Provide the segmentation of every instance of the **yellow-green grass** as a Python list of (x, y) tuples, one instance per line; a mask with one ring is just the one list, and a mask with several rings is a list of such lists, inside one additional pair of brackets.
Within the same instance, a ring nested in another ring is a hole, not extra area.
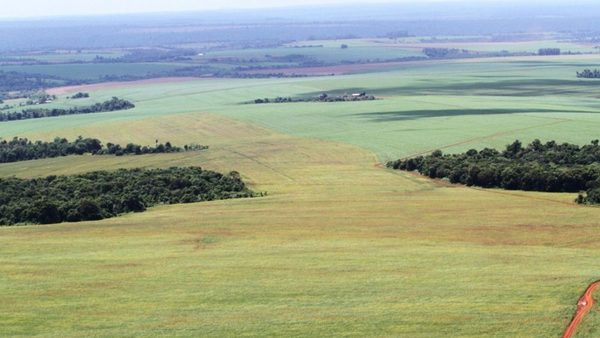
[[(175, 137), (195, 135), (212, 145), (204, 152), (134, 157), (73, 157), (26, 162), (0, 166), (0, 175), (27, 177), (136, 166), (200, 165), (209, 169), (240, 171), (256, 191), (269, 191), (268, 197), (152, 208), (147, 212), (98, 222), (0, 229), (0, 336), (36, 335), (69, 337), (90, 336), (389, 336), (432, 337), (439, 336), (558, 337), (575, 309), (575, 301), (586, 285), (600, 274), (597, 223), (600, 209), (576, 206), (571, 195), (478, 190), (454, 186), (380, 168), (374, 155), (359, 148), (334, 142), (292, 137), (211, 114), (196, 113), (145, 121), (145, 134), (163, 133), (167, 119)], [(153, 136), (141, 136), (138, 122), (115, 129), (107, 128), (104, 133), (115, 131), (117, 140), (130, 135), (142, 141)]]

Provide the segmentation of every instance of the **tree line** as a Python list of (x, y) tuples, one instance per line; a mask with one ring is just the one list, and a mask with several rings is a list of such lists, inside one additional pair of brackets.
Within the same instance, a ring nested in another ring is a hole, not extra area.
[(98, 171), (79, 175), (63, 176), (52, 176), (34, 179), (0, 178), (0, 225), (33, 224), (46, 224), (98, 220), (113, 217), (125, 213), (145, 211), (149, 207), (164, 204), (190, 203), (223, 199), (250, 197), (255, 196), (246, 186), (236, 171), (225, 175), (195, 167), (187, 168), (153, 169), (123, 169), (115, 171)]
[(265, 98), (256, 99), (251, 103), (258, 104), (283, 103), (306, 102), (344, 102), (367, 101), (376, 100), (376, 97), (372, 95), (368, 95), (365, 91), (360, 93), (339, 95), (331, 95), (324, 93), (319, 96), (315, 97), (304, 97), (297, 98), (287, 97)]
[(416, 171), (432, 178), (448, 179), (450, 182), (487, 188), (501, 188), (511, 190), (542, 191), (547, 192), (584, 192), (578, 197), (577, 202), (584, 204), (600, 204), (600, 148), (598, 139), (581, 147), (577, 145), (552, 141), (546, 143), (536, 140), (524, 147), (520, 140), (508, 145), (503, 151), (487, 148), (480, 151), (473, 149), (461, 154), (443, 154), (440, 150), (434, 151), (431, 155), (399, 160), (387, 163), (388, 167), (399, 170)]
[(207, 149), (209, 147), (194, 144), (181, 147), (173, 146), (170, 142), (162, 143), (156, 142), (155, 146), (146, 146), (130, 143), (123, 147), (121, 145), (108, 142), (105, 146), (100, 140), (92, 138), (84, 138), (80, 136), (72, 142), (64, 138), (55, 138), (52, 142), (38, 141), (32, 142), (26, 138), (20, 138), (16, 137), (11, 140), (0, 140), (0, 163), (7, 163), (39, 159), (88, 154), (97, 155), (113, 155), (117, 156), (130, 155), (137, 155), (161, 153), (170, 153), (186, 151)]
[(538, 50), (538, 55), (542, 56), (557, 55), (561, 55), (561, 49), (559, 48), (542, 48)]
[(90, 97), (89, 93), (82, 92), (78, 92), (70, 97), (70, 99), (77, 99), (88, 98)]
[(600, 70), (598, 69), (590, 70), (592, 69), (586, 69), (581, 72), (577, 72), (577, 77), (579, 78), (583, 78), (596, 79), (600, 78)]
[(48, 75), (23, 73), (11, 71), (4, 71), (0, 70), (0, 97), (4, 93), (19, 91), (29, 91), (43, 89), (51, 86), (72, 84), (72, 82), (60, 79)]
[(109, 112), (134, 108), (134, 104), (126, 100), (115, 97), (104, 102), (95, 104), (90, 106), (74, 107), (66, 109), (60, 108), (49, 109), (39, 108), (31, 108), (16, 112), (4, 112), (0, 113), (0, 122), (30, 119), (50, 117), (56, 117), (66, 115), (85, 114), (94, 113)]

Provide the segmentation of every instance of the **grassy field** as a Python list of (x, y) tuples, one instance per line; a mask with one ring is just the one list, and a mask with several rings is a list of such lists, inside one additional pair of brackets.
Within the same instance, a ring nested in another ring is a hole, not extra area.
[[(518, 138), (528, 142), (535, 138), (584, 144), (598, 137), (596, 125), (600, 122), (598, 95), (600, 81), (576, 79), (575, 72), (598, 62), (600, 58), (589, 56), (551, 58), (512, 58), (464, 62), (420, 63), (402, 66), (396, 71), (348, 76), (300, 79), (238, 80), (212, 80), (108, 89), (94, 94), (94, 100), (101, 101), (115, 95), (135, 102), (138, 108), (124, 112), (94, 114), (42, 120), (19, 121), (0, 125), (0, 134), (4, 136), (25, 136), (42, 135), (48, 138), (65, 134), (71, 136), (99, 134), (109, 135), (120, 126), (161, 116), (193, 112), (211, 112), (256, 124), (291, 135), (350, 143), (375, 152), (382, 161), (431, 151), (438, 148), (450, 151), (463, 151), (473, 147), (493, 146), (500, 147)], [(377, 95), (382, 100), (354, 103), (306, 103), (259, 105), (242, 105), (243, 102), (265, 97), (307, 95), (318, 95), (323, 92), (354, 92), (361, 90)], [(168, 129), (158, 134), (161, 138), (171, 134)], [(103, 128), (107, 123), (117, 128)]]
[[(347, 40), (311, 41), (299, 43), (294, 43), (284, 46), (276, 48), (250, 49), (245, 49), (226, 51), (220, 51), (207, 53), (205, 57), (232, 57), (244, 59), (265, 59), (267, 55), (275, 57), (282, 57), (292, 55), (302, 55), (329, 64), (336, 64), (342, 62), (352, 62), (372, 60), (377, 59), (381, 61), (407, 57), (418, 56), (423, 57), (422, 48), (403, 48), (395, 46), (381, 44), (371, 40), (357, 39)], [(322, 47), (314, 47), (294, 48), (294, 46), (309, 46), (309, 45)], [(341, 50), (341, 44), (346, 44), (348, 49)]]
[[(201, 80), (193, 82), (114, 87), (92, 93), (97, 100), (115, 95), (135, 101), (137, 108), (130, 111), (0, 123), (0, 135), (50, 139), (55, 136), (91, 136), (114, 142), (152, 144), (156, 138), (178, 144), (194, 142), (211, 145), (208, 151), (127, 158), (83, 156), (0, 165), (0, 176), (34, 177), (136, 166), (165, 167), (176, 165), (196, 165), (221, 171), (238, 170), (255, 191), (268, 191), (268, 197), (153, 208), (145, 213), (90, 223), (0, 229), (0, 336), (236, 336), (439, 336), (558, 337), (567, 324), (586, 285), (599, 277), (598, 217), (600, 209), (575, 205), (573, 194), (547, 194), (475, 189), (454, 186), (380, 168), (379, 161), (440, 148), (452, 151), (489, 145), (500, 146), (517, 137), (527, 141), (536, 137), (581, 143), (597, 138), (597, 90), (600, 82), (576, 80), (573, 72), (598, 60), (593, 58), (563, 57), (413, 65), (393, 72), (313, 79), (245, 80)], [(252, 98), (352, 90), (362, 87), (384, 99), (372, 102), (323, 104), (239, 105)], [(597, 310), (584, 323), (581, 337), (596, 337), (600, 321)]]

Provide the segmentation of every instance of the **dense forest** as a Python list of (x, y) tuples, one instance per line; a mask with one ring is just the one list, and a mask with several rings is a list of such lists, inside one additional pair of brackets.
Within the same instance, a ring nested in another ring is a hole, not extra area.
[(517, 190), (555, 192), (587, 192), (578, 197), (578, 203), (600, 204), (600, 150), (599, 141), (595, 140), (590, 144), (581, 147), (577, 145), (566, 143), (560, 144), (553, 141), (545, 143), (536, 140), (524, 147), (518, 140), (507, 146), (503, 152), (487, 148), (480, 151), (473, 149), (461, 154), (443, 154), (440, 150), (434, 151), (431, 155), (389, 162), (388, 167), (395, 169), (418, 172), (429, 177), (448, 179), (453, 183), (459, 183), (471, 186)]
[(209, 148), (205, 146), (193, 144), (182, 147), (172, 146), (170, 142), (160, 143), (157, 141), (155, 146), (146, 146), (130, 143), (124, 147), (108, 142), (105, 147), (100, 140), (91, 138), (84, 138), (80, 136), (72, 142), (64, 138), (56, 138), (50, 142), (38, 141), (32, 142), (26, 138), (20, 138), (16, 137), (11, 140), (0, 140), (0, 163), (6, 163), (47, 158), (61, 157), (63, 156), (88, 154), (97, 155), (114, 155), (118, 156), (129, 155), (137, 155), (161, 153), (171, 153), (192, 150), (203, 150)]
[(317, 97), (298, 98), (286, 97), (269, 98), (257, 99), (250, 103), (258, 104), (281, 103), (308, 102), (344, 102), (367, 101), (376, 100), (376, 97), (372, 95), (368, 95), (365, 91), (360, 93), (353, 94), (335, 95), (331, 95), (324, 93)]
[(589, 70), (591, 69), (586, 69), (581, 72), (577, 72), (577, 77), (580, 78), (599, 79), (600, 77), (600, 71), (599, 69)]
[(66, 115), (85, 114), (94, 113), (109, 112), (134, 108), (134, 104), (126, 100), (114, 97), (112, 99), (101, 103), (97, 103), (91, 106), (75, 107), (66, 109), (58, 108), (51, 109), (39, 108), (30, 108), (15, 112), (4, 112), (0, 113), (0, 122), (40, 118), (51, 117), (56, 117)]
[(236, 171), (225, 175), (195, 167), (183, 168), (157, 169), (146, 170), (142, 169), (120, 170), (112, 172), (102, 171), (70, 176), (50, 176), (45, 178), (31, 179), (7, 178), (0, 179), (0, 225), (9, 225), (33, 223), (38, 224), (49, 224), (67, 221), (71, 222), (106, 219), (124, 213), (145, 211), (146, 208), (162, 204), (190, 203), (222, 199), (249, 197), (255, 195), (247, 188)]
[(15, 91), (32, 91), (54, 86), (71, 84), (70, 82), (47, 75), (35, 74), (28, 74), (10, 71), (8, 72), (0, 70), (0, 99), (2, 94)]

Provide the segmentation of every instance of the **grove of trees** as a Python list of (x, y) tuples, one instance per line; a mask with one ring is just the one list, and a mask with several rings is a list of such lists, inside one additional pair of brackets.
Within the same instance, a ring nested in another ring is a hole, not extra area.
[(559, 48), (542, 48), (538, 50), (538, 55), (544, 56), (553, 55), (561, 55), (561, 49)]
[(71, 99), (75, 99), (88, 98), (90, 97), (89, 93), (79, 92), (70, 97)]
[(246, 186), (236, 171), (225, 175), (195, 167), (186, 168), (154, 169), (137, 169), (110, 171), (101, 171), (69, 176), (52, 176), (34, 179), (0, 178), (0, 225), (35, 224), (49, 224), (67, 221), (73, 222), (104, 219), (131, 212), (141, 212), (150, 207), (162, 204), (190, 203), (222, 199), (249, 197), (255, 196)]
[(589, 70), (591, 69), (586, 69), (581, 72), (577, 72), (577, 77), (580, 78), (596, 79), (600, 78), (600, 71), (599, 69)]
[(187, 145), (182, 148), (174, 146), (169, 142), (163, 143), (156, 142), (155, 146), (146, 146), (130, 143), (123, 147), (118, 144), (114, 144), (109, 142), (104, 146), (100, 140), (92, 138), (84, 138), (80, 136), (72, 142), (64, 138), (55, 138), (52, 142), (37, 141), (33, 142), (25, 138), (20, 138), (16, 137), (11, 140), (0, 140), (0, 163), (6, 163), (47, 158), (61, 157), (63, 156), (88, 154), (97, 155), (113, 155), (117, 156), (128, 155), (138, 155), (158, 153), (171, 153), (192, 150), (202, 150), (207, 148), (206, 146), (196, 145)]
[(0, 122), (29, 119), (61, 116), (66, 115), (85, 114), (94, 113), (109, 112), (134, 108), (134, 104), (126, 100), (114, 97), (107, 101), (89, 106), (75, 107), (66, 109), (58, 108), (51, 109), (37, 108), (31, 108), (20, 111), (12, 112), (0, 112)]
[(431, 155), (399, 160), (387, 163), (389, 168), (410, 171), (416, 171), (432, 178), (448, 179), (450, 182), (487, 188), (501, 188), (511, 190), (518, 190), (556, 192), (587, 192), (579, 196), (578, 203), (584, 203), (595, 204), (600, 203), (600, 148), (598, 139), (582, 147), (577, 145), (552, 141), (545, 143), (536, 140), (524, 147), (519, 140), (509, 145), (502, 151), (486, 148), (480, 151), (473, 149), (461, 154), (443, 154), (440, 150), (434, 151)]

